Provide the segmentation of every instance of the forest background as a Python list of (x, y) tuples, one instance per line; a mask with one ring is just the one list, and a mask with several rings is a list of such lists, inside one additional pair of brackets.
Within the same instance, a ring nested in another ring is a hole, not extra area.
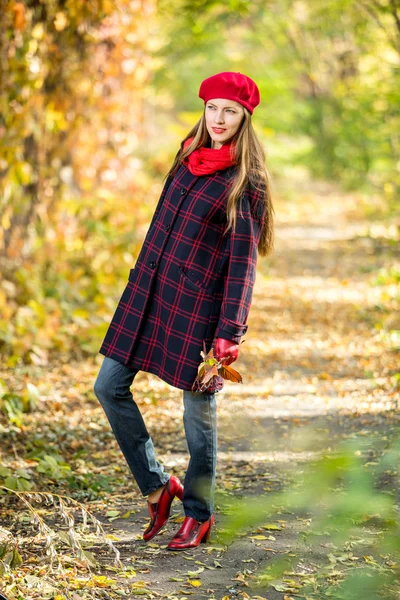
[(156, 2), (94, 0), (90, 2), (58, 1), (2, 2), (0, 31), (1, 57), (0, 255), (2, 279), (0, 294), (0, 352), (8, 367), (22, 362), (44, 365), (57, 353), (61, 360), (92, 356), (104, 335), (122, 284), (139, 250), (166, 173), (185, 134), (201, 115), (203, 102), (197, 96), (200, 81), (220, 69), (245, 72), (259, 83), (262, 101), (254, 117), (254, 124), (266, 148), (269, 168), (274, 179), (290, 179), (292, 170), (306, 169), (312, 176), (332, 180), (359, 192), (360, 199), (379, 198), (374, 204), (378, 220), (387, 211), (395, 211), (400, 182), (399, 163), (400, 148), (399, 83), (400, 23), (397, 1), (341, 0), (322, 3), (314, 1), (260, 2)]
[[(311, 236), (314, 217), (335, 215), (335, 226), (340, 229), (344, 213), (363, 223), (363, 233), (345, 232), (327, 251), (322, 236), (313, 257), (293, 253), (292, 239), (281, 237), (289, 252), (264, 257), (252, 312), (256, 338), (247, 342), (242, 364), (252, 411), (251, 383), (264, 407), (274, 403), (264, 382), (274, 369), (290, 375), (295, 367), (324, 385), (343, 377), (343, 386), (361, 381), (354, 395), (356, 406), (364, 403), (369, 383), (392, 407), (399, 400), (400, 302), (400, 263), (398, 251), (400, 232), (400, 0), (197, 1), (175, 0), (30, 0), (25, 2), (0, 0), (0, 435), (0, 505), (3, 524), (9, 529), (40, 524), (42, 536), (34, 553), (29, 546), (34, 527), (19, 536), (0, 533), (0, 574), (7, 573), (7, 593), (13, 598), (65, 598), (66, 589), (56, 596), (42, 557), (56, 547), (52, 533), (26, 506), (20, 493), (63, 493), (99, 512), (110, 523), (123, 514), (132, 539), (140, 539), (135, 511), (122, 507), (127, 494), (141, 506), (136, 488), (126, 478), (114, 441), (91, 389), (100, 360), (98, 350), (128, 275), (138, 255), (167, 172), (184, 136), (203, 113), (203, 101), (197, 96), (201, 80), (224, 69), (246, 73), (257, 82), (262, 96), (252, 120), (266, 151), (278, 219)], [(378, 556), (393, 550), (395, 558), (377, 559), (366, 553), (367, 579), (349, 584), (349, 599), (377, 600), (388, 572), (386, 599), (398, 597), (400, 575), (399, 514), (394, 510), (397, 482), (385, 472), (393, 493), (389, 507), (387, 497), (377, 496), (361, 474), (346, 501), (353, 521), (365, 522), (358, 508), (381, 515), (387, 534)], [(153, 380), (142, 379), (136, 389), (164, 452), (181, 443), (181, 411), (176, 398)], [(330, 269), (342, 275), (335, 309), (314, 299), (290, 296), (290, 267), (307, 271), (312, 261), (319, 287), (331, 291)], [(310, 321), (318, 334), (333, 342), (332, 376), (321, 359), (317, 366), (283, 354), (300, 329), (307, 338)], [(358, 449), (332, 463), (325, 457), (309, 480), (310, 489), (321, 495), (353, 466)], [(58, 527), (58, 536), (80, 560), (64, 564), (70, 588), (84, 595), (85, 583), (78, 576), (85, 557), (96, 566), (101, 552), (84, 551)], [(331, 589), (341, 578), (338, 565), (356, 560), (350, 553), (330, 559), (335, 572), (312, 581), (305, 598), (337, 597)], [(220, 485), (228, 495), (244, 487), (246, 480), (260, 482), (249, 460), (239, 482), (238, 469), (222, 459)], [(367, 464), (395, 470), (400, 450), (389, 453), (389, 422), (384, 420), (376, 426), (386, 466), (375, 457)], [(90, 581), (97, 598), (129, 595), (122, 582), (98, 575)], [(277, 583), (268, 599), (288, 599), (300, 588), (277, 579), (279, 570), (264, 581)], [(233, 596), (245, 599), (249, 564), (230, 585), (243, 586)], [(231, 425), (225, 441), (239, 457), (240, 436)], [(251, 546), (264, 544), (265, 532), (282, 530), (282, 523), (256, 532)], [(342, 504), (332, 525), (349, 537)], [(139, 582), (134, 586), (134, 595), (161, 596)], [(171, 566), (160, 557), (156, 567), (168, 578)], [(353, 286), (356, 301), (349, 307), (343, 299)], [(248, 546), (231, 559), (236, 566), (249, 550)], [(202, 577), (221, 567), (209, 562)], [(238, 522), (249, 525), (245, 506)], [(186, 588), (202, 585), (190, 575)], [(67, 522), (73, 505), (61, 509)], [(313, 501), (306, 495), (298, 500), (308, 507)], [(268, 491), (281, 481), (283, 470), (279, 472)], [(292, 546), (281, 531), (284, 551)], [(162, 597), (173, 598), (165, 582)], [(339, 371), (346, 361), (353, 374)], [(262, 518), (255, 503), (255, 524)], [(293, 425), (304, 425), (293, 413)], [(274, 420), (270, 439), (279, 427)], [(279, 502), (296, 496), (293, 491)], [(365, 346), (358, 341), (361, 329)]]

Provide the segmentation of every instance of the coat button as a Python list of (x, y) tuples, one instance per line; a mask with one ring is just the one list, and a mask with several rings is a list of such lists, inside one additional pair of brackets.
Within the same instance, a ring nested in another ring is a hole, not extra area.
[(187, 190), (184, 188), (183, 187), (180, 191), (180, 194), (183, 195), (185, 194)]
[(150, 268), (155, 268), (157, 263), (154, 261), (149, 261), (148, 265), (149, 265)]
[(171, 224), (167, 224), (165, 227), (165, 231), (169, 232), (168, 231), (170, 230), (171, 226)]

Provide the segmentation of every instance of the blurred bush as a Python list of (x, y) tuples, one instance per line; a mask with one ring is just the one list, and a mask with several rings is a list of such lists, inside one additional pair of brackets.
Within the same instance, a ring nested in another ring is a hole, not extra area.
[[(307, 599), (333, 598), (350, 600), (395, 600), (400, 594), (400, 524), (399, 485), (400, 439), (398, 435), (389, 442), (384, 438), (377, 441), (358, 436), (345, 440), (316, 459), (290, 470), (290, 483), (283, 491), (234, 501), (221, 498), (230, 513), (225, 531), (220, 536), (220, 541), (230, 543), (245, 531), (269, 529), (265, 524), (275, 518), (281, 523), (283, 518), (303, 523), (305, 528), (298, 534), (307, 549), (302, 552), (290, 545), (285, 552), (272, 555), (265, 570), (258, 574), (258, 585), (265, 588), (271, 586), (280, 591), (294, 592), (296, 597)], [(265, 542), (274, 549), (274, 542)]]

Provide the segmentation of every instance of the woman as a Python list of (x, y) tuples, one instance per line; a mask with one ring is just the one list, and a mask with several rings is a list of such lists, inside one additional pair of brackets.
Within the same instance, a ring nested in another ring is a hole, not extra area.
[[(208, 352), (213, 346), (215, 357), (229, 365), (237, 359), (239, 344), (246, 329), (256, 272), (257, 252), (265, 256), (273, 247), (273, 210), (264, 152), (251, 124), (251, 116), (260, 99), (258, 87), (252, 79), (240, 73), (223, 72), (204, 79), (198, 94), (204, 101), (204, 114), (183, 141), (169, 172), (143, 245), (99, 351), (105, 356), (94, 387), (95, 392), (105, 411), (117, 440), (143, 496), (147, 496), (150, 522), (142, 537), (151, 540), (167, 522), (172, 501), (176, 496), (184, 502), (185, 521), (168, 546), (172, 551), (194, 547), (209, 539), (214, 520), (213, 503), (216, 469), (217, 435), (215, 390), (211, 387), (205, 392), (195, 395), (191, 390), (196, 377), (204, 342)], [(183, 418), (190, 459), (183, 486), (177, 477), (168, 475), (155, 457), (153, 443), (130, 391), (130, 387), (138, 370), (150, 372), (183, 392), (184, 412)]]

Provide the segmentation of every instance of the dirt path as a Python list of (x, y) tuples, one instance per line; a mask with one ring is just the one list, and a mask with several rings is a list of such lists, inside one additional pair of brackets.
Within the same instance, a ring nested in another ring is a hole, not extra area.
[[(264, 597), (270, 600), (287, 599), (291, 588), (255, 588), (255, 573), (268, 563), (271, 556), (296, 550), (310, 553), (298, 535), (304, 524), (302, 520), (281, 514), (281, 530), (267, 532), (265, 540), (254, 538), (254, 531), (242, 536), (227, 549), (218, 544), (218, 532), (224, 528), (230, 498), (250, 494), (263, 494), (284, 487), (286, 474), (320, 452), (325, 452), (342, 438), (356, 435), (379, 435), (388, 428), (387, 412), (395, 400), (390, 378), (394, 357), (373, 325), (381, 300), (382, 288), (371, 286), (371, 279), (390, 259), (390, 255), (378, 253), (367, 236), (368, 224), (361, 219), (361, 209), (355, 196), (337, 193), (328, 185), (304, 185), (296, 203), (282, 201), (276, 205), (277, 223), (275, 253), (260, 261), (248, 333), (237, 367), (243, 375), (244, 385), (227, 384), (218, 397), (219, 435), (219, 497), (214, 543), (183, 554), (171, 554), (164, 549), (182, 519), (182, 511), (176, 502), (176, 520), (148, 547), (141, 542), (141, 531), (147, 519), (142, 500), (137, 502), (137, 512), (131, 520), (117, 520), (112, 523), (128, 557), (132, 556), (146, 587), (164, 598), (229, 598)], [(165, 464), (181, 475), (185, 469), (187, 457), (180, 422), (180, 403), (174, 395), (161, 403), (159, 415), (173, 415), (177, 428), (166, 437), (154, 418), (150, 425)], [(157, 394), (170, 393), (162, 383), (142, 373), (139, 377), (145, 389), (156, 386)], [(122, 500), (121, 513), (129, 506)]]

